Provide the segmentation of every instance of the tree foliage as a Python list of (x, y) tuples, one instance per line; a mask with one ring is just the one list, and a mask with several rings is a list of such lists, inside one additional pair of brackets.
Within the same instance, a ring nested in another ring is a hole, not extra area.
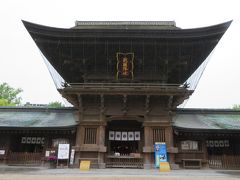
[(240, 104), (234, 104), (232, 109), (236, 110), (240, 110)]
[(55, 101), (54, 102), (50, 102), (48, 105), (48, 107), (53, 108), (65, 107), (64, 104), (60, 103), (62, 102)]
[(15, 106), (20, 104), (21, 102), (21, 97), (19, 97), (19, 95), (22, 91), (22, 89), (18, 88), (17, 89), (13, 88), (6, 83), (2, 83), (1, 85), (0, 83), (0, 106)]

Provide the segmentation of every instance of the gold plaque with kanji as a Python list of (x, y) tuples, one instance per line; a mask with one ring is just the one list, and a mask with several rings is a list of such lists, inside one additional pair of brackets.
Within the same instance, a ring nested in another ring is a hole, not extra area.
[(117, 53), (117, 79), (133, 79), (133, 70), (134, 66), (133, 62), (134, 58), (134, 53)]

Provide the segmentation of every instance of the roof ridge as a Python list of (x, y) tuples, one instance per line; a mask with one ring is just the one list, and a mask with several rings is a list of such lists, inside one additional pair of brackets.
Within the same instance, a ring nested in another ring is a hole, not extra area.
[(161, 26), (176, 26), (176, 25), (175, 21), (75, 21), (75, 25), (77, 26), (82, 25), (144, 25)]

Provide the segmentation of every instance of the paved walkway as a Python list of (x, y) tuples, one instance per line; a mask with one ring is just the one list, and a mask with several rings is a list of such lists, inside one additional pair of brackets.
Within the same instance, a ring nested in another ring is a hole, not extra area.
[(89, 171), (81, 171), (78, 169), (48, 169), (44, 167), (35, 167), (13, 166), (8, 166), (0, 165), (0, 180), (38, 180), (42, 179), (47, 180), (59, 180), (66, 179), (70, 180), (83, 179), (96, 179), (100, 180), (104, 179), (115, 179), (119, 180), (121, 179), (125, 180), (126, 179), (135, 180), (160, 179), (158, 178), (169, 180), (189, 180), (194, 178), (194, 180), (201, 180), (212, 179), (210, 180), (240, 179), (240, 170), (211, 170), (207, 169), (199, 170), (174, 170), (166, 173), (160, 172), (156, 169), (147, 170), (143, 169), (92, 169)]

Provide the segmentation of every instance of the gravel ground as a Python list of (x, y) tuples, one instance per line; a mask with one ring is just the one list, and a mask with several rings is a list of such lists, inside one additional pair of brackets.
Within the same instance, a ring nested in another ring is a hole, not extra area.
[(13, 166), (0, 166), (0, 180), (43, 180), (61, 180), (65, 179), (70, 180), (85, 179), (90, 180), (94, 179), (95, 180), (106, 180), (110, 179), (119, 180), (129, 180), (131, 177), (131, 180), (142, 180), (157, 179), (161, 178), (161, 180), (165, 179), (168, 180), (189, 180), (194, 178), (194, 180), (204, 180), (208, 179), (215, 180), (235, 180), (240, 179), (240, 170), (211, 170), (207, 169), (197, 170), (173, 170), (170, 172), (160, 172), (156, 169), (147, 170), (143, 169), (92, 169), (89, 171), (81, 171), (78, 169), (67, 169), (69, 168), (61, 169), (49, 169), (42, 167), (35, 167)]

